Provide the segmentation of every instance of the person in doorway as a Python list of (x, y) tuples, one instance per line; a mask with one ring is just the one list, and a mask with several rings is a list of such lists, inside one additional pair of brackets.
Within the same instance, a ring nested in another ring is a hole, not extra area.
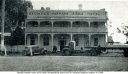
[(54, 44), (53, 51), (51, 52), (56, 53), (57, 52), (57, 48)]
[(101, 52), (101, 46), (99, 45), (97, 49), (99, 55)]

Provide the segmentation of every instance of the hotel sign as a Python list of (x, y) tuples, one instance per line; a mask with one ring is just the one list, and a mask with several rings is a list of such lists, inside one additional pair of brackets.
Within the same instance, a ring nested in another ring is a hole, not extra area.
[(29, 10), (27, 16), (28, 14), (27, 18), (29, 19), (38, 18), (95, 18), (106, 19), (107, 18), (106, 13), (107, 12), (102, 10), (98, 10), (84, 11), (77, 11), (79, 10), (75, 11), (66, 11), (62, 10), (64, 11), (58, 10), (59, 11), (55, 10)]

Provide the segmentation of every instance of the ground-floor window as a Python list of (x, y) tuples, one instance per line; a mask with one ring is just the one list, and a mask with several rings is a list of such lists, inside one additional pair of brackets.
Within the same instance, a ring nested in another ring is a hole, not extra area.
[(89, 40), (86, 40), (85, 42), (85, 46), (89, 46)]
[(94, 38), (94, 46), (98, 46), (98, 38)]
[(74, 39), (76, 43), (76, 46), (80, 45), (79, 44), (79, 39), (77, 38)]
[(43, 45), (45, 46), (49, 46), (49, 37), (43, 37)]
[(30, 37), (30, 45), (35, 45), (35, 37)]

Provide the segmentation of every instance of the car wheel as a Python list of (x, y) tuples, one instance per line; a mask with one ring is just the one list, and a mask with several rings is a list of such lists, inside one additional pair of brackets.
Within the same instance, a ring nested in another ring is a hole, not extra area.
[(93, 49), (90, 51), (92, 57), (93, 56), (97, 56), (98, 54), (97, 50)]
[(25, 56), (28, 54), (25, 52), (23, 52), (22, 55)]
[(69, 56), (70, 55), (70, 51), (68, 50), (66, 50), (64, 54), (65, 56)]
[(47, 51), (44, 51), (44, 55), (46, 55)]
[(45, 55), (46, 55), (47, 51), (44, 51), (40, 54)]
[(106, 54), (109, 52), (106, 50), (101, 50), (101, 53)]

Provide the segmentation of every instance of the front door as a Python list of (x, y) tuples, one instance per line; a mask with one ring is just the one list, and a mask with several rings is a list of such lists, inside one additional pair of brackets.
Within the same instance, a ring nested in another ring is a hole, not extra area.
[(62, 50), (63, 49), (65, 44), (64, 40), (61, 40), (60, 43), (60, 50)]
[(66, 38), (59, 38), (60, 47), (60, 51), (63, 49), (66, 44)]

